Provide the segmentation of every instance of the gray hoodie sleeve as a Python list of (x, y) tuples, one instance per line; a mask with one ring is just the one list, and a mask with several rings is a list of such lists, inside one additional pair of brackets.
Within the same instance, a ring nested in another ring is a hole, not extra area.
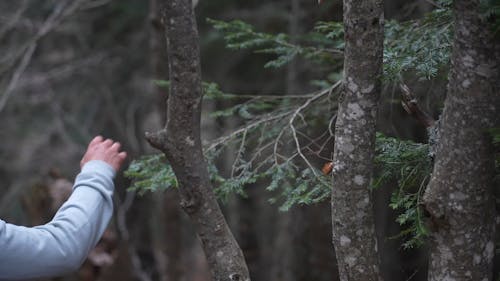
[(44, 225), (29, 228), (10, 224), (0, 220), (0, 280), (7, 280), (26, 279), (61, 275), (78, 269), (100, 238), (108, 224), (113, 212), (112, 196), (114, 188), (113, 179), (116, 173), (111, 166), (102, 161), (94, 160), (85, 164), (81, 172), (76, 179), (71, 196), (62, 206), (51, 221)]

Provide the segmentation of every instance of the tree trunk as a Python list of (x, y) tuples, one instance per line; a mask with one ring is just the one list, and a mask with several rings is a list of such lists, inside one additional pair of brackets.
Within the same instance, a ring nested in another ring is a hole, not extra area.
[(382, 64), (383, 40), (383, 4), (381, 0), (362, 1), (358, 0), (344, 0), (345, 51), (343, 91), (339, 103), (338, 117), (335, 130), (334, 166), (332, 194), (332, 231), (339, 271), (340, 280), (381, 280), (372, 206), (369, 189), (372, 176), (376, 125), (378, 102), (380, 97)]
[(197, 27), (191, 0), (166, 0), (164, 10), (168, 51), (170, 86), (167, 115), (167, 123), (165, 128), (157, 133), (147, 133), (148, 141), (155, 147), (163, 151), (172, 166), (178, 181), (181, 200), (181, 206), (191, 219), (200, 238), (212, 273), (213, 280), (222, 281), (245, 281), (250, 279), (243, 255), (228, 226), (213, 193), (206, 163), (203, 155), (200, 136), (200, 122), (202, 91), (201, 84), (201, 73)]
[[(178, 196), (175, 190), (168, 190), (164, 192), (156, 194), (153, 202), (155, 206), (155, 212), (153, 215), (153, 222), (156, 227), (151, 231), (154, 231), (154, 241), (157, 246), (157, 255), (156, 259), (158, 270), (160, 274), (160, 280), (169, 281), (181, 280), (183, 273), (181, 264), (182, 258), (182, 234), (183, 224), (181, 218), (181, 211), (178, 205)], [(164, 27), (161, 23), (161, 13), (158, 4), (159, 0), (149, 0), (150, 40), (150, 71), (153, 78), (158, 80), (163, 79), (169, 74), (165, 64), (166, 58), (166, 53), (164, 53), (166, 42), (164, 35)], [(162, 122), (166, 119), (166, 113), (164, 109), (168, 96), (167, 91), (155, 85), (151, 90), (157, 101), (158, 106), (156, 109), (160, 114)]]
[(440, 123), (439, 140), (436, 150), (436, 161), (430, 182), (424, 196), (425, 207), (432, 217), (431, 253), (428, 277), (430, 281), (439, 280), (492, 280), (492, 264), (495, 248), (494, 238), (495, 226), (495, 213), (493, 192), (494, 168), (494, 154), (488, 129), (499, 126), (500, 112), (499, 42), (494, 42), (493, 34), (484, 19), (480, 18), (479, 1), (455, 0), (454, 4), (455, 24), (455, 34), (452, 58), (452, 67), (449, 78), (448, 93)]

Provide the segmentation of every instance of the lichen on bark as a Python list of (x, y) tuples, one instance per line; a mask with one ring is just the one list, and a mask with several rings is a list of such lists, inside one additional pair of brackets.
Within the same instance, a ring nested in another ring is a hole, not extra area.
[(339, 272), (340, 280), (381, 280), (372, 206), (369, 187), (372, 177), (377, 109), (380, 93), (381, 84), (383, 40), (383, 2), (379, 0), (362, 1), (358, 0), (344, 0), (345, 49), (343, 91), (339, 107), (335, 133), (334, 164), (332, 194), (332, 231)]
[(494, 168), (494, 155), (488, 129), (500, 126), (500, 64), (499, 42), (494, 37), (487, 24), (480, 15), (479, 0), (454, 0), (455, 32), (452, 59), (452, 66), (449, 77), (448, 92), (443, 113), (441, 117), (439, 131), (439, 141), (436, 146), (435, 163), (430, 182), (424, 195), (424, 204), (431, 217), (430, 263), (428, 277), (429, 281), (448, 280), (491, 280), (494, 249), (495, 213), (493, 192)]
[(178, 182), (182, 208), (188, 214), (201, 241), (212, 275), (212, 280), (221, 281), (249, 281), (250, 278), (243, 254), (229, 228), (213, 193), (207, 167), (202, 151), (200, 133), (201, 102), (202, 96), (198, 34), (194, 12), (191, 0), (162, 0), (164, 14), (163, 19), (165, 26), (167, 40), (170, 86), (167, 114), (167, 122), (165, 128), (155, 133), (150, 133), (146, 136), (151, 145), (161, 150), (169, 161), (175, 173)]

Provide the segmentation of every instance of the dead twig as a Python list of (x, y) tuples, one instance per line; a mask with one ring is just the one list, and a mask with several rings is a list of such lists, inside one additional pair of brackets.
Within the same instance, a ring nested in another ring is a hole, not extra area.
[(406, 112), (409, 114), (427, 128), (434, 126), (435, 121), (433, 118), (421, 109), (415, 97), (407, 85), (403, 83), (400, 83), (400, 88), (402, 91), (402, 105)]
[[(21, 77), (30, 63), (39, 40), (48, 34), (52, 30), (60, 24), (63, 20), (71, 15), (76, 11), (77, 11), (84, 0), (75, 1), (69, 5), (69, 7), (65, 9), (67, 2), (61, 2), (57, 5), (44, 23), (40, 28), (37, 33), (23, 49), (22, 47), (19, 53), (21, 60), (19, 64), (16, 68), (3, 94), (0, 99), (0, 112), (3, 110), (8, 100), (11, 96)], [(15, 58), (13, 62), (18, 61)]]
[(289, 126), (292, 131), (292, 135), (295, 142), (297, 151), (299, 155), (311, 170), (314, 173), (315, 177), (319, 177), (318, 176), (314, 168), (302, 152), (299, 140), (298, 141), (297, 133), (296, 129), (293, 123), (294, 123), (295, 119), (300, 115), (301, 111), (309, 106), (309, 104), (326, 94), (331, 94), (334, 89), (341, 85), (341, 81), (338, 81), (338, 82), (328, 89), (329, 90), (324, 91), (317, 95), (309, 99), (303, 104), (298, 108), (296, 109), (294, 113), (291, 117), (289, 121)]

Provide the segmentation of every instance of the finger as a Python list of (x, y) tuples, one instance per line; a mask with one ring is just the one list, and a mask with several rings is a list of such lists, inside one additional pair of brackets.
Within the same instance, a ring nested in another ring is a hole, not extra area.
[(103, 143), (102, 141), (102, 145), (105, 147), (109, 147), (113, 144), (113, 140), (111, 139), (106, 139), (106, 141), (105, 139)]
[(113, 165), (112, 163), (113, 168), (117, 171), (119, 171), (124, 161), (127, 156), (127, 153), (125, 152), (121, 152), (115, 156), (113, 162), (112, 161)]
[(102, 142), (103, 141), (103, 137), (99, 135), (95, 137), (94, 137), (91, 141), (88, 146), (88, 148), (95, 146), (97, 144)]
[(115, 144), (114, 142), (110, 148), (112, 150), (118, 152), (120, 150), (121, 146), (122, 145), (118, 142), (115, 142)]
[(127, 153), (125, 152), (120, 152), (118, 155), (119, 158), (123, 160), (125, 160), (127, 157)]

